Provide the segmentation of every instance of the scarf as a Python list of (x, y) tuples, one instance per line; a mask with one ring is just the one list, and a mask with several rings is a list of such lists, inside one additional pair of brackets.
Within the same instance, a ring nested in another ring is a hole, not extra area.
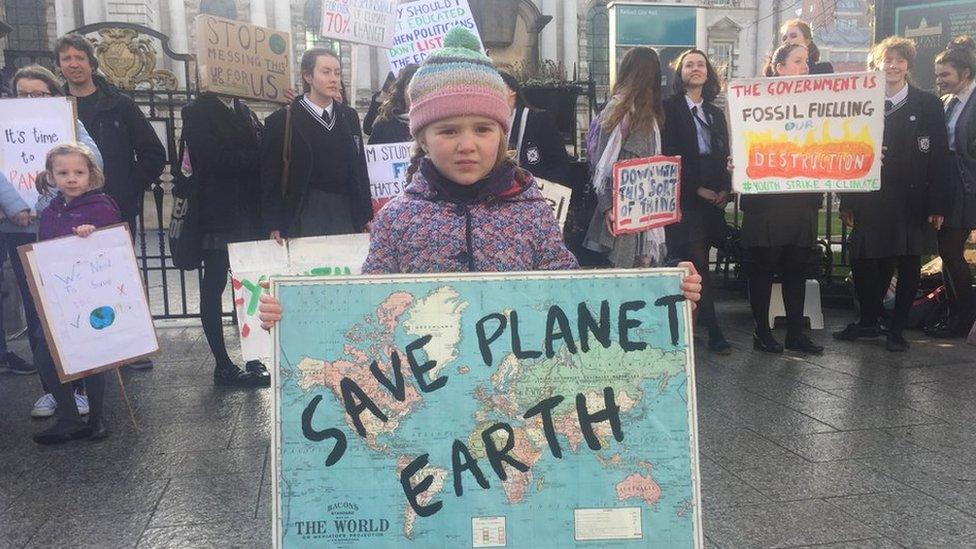
[(420, 171), (430, 186), (442, 200), (455, 204), (470, 204), (487, 201), (493, 198), (503, 198), (516, 195), (524, 190), (526, 184), (523, 178), (517, 177), (516, 168), (508, 164), (504, 164), (495, 168), (485, 177), (471, 185), (460, 185), (443, 176), (430, 159), (426, 156), (421, 162)]

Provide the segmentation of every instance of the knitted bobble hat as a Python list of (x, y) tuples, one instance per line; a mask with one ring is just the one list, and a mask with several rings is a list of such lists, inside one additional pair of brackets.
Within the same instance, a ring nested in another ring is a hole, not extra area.
[(425, 59), (415, 74), (408, 88), (408, 95), (410, 99), (409, 125), (411, 133), (415, 138), (424, 127), (436, 121), (456, 116), (471, 115), (483, 116), (498, 122), (507, 134), (509, 127), (510, 110), (507, 98), (507, 87), (488, 56), (481, 53), (479, 39), (464, 27), (454, 27), (445, 36), (442, 48), (434, 52)]

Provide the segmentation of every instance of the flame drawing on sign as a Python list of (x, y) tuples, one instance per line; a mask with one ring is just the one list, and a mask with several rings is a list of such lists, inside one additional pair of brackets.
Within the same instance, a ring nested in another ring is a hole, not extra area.
[(792, 139), (784, 132), (776, 133), (772, 130), (762, 131), (747, 131), (745, 136), (748, 161), (746, 172), (751, 179), (774, 178), (805, 178), (847, 180), (861, 178), (867, 175), (874, 163), (874, 143), (866, 123), (857, 134), (851, 131), (849, 121), (843, 122), (843, 135), (835, 139), (830, 133), (829, 122), (825, 121), (819, 131), (811, 129), (803, 139)]

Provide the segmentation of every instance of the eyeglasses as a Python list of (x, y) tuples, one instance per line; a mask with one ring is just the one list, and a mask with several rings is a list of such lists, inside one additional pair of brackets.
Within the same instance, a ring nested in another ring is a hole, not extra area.
[(39, 98), (50, 97), (53, 95), (48, 92), (29, 92), (25, 93), (18, 93), (16, 97), (29, 98)]

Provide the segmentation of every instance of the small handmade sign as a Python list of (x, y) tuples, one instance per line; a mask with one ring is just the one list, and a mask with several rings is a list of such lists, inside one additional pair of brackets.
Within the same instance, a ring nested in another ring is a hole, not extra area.
[(680, 156), (655, 156), (615, 162), (613, 170), (613, 220), (612, 231), (614, 235), (642, 232), (651, 229), (676, 223), (681, 220), (680, 197), (680, 183), (681, 161)]
[(27, 204), (33, 209), (38, 199), (35, 183), (38, 173), (44, 169), (47, 152), (56, 145), (76, 141), (76, 120), (74, 98), (66, 97), (48, 97), (40, 98), (0, 99), (0, 169)]
[(397, 0), (323, 0), (322, 5), (322, 12), (320, 34), (323, 37), (333, 38), (347, 42), (386, 48), (391, 47), (397, 12)]
[(442, 47), (444, 37), (454, 26), (463, 26), (477, 36), (478, 32), (476, 24), (467, 0), (417, 0), (400, 4), (397, 8), (397, 17), (391, 49), (387, 52), (392, 71), (397, 74), (408, 64), (419, 64), (432, 52)]
[(412, 142), (388, 143), (387, 144), (369, 145), (365, 146), (365, 153), (370, 184), (373, 209), (374, 213), (378, 212), (382, 207), (394, 197), (402, 193), (406, 185), (406, 175), (410, 162)]
[(201, 91), (209, 91), (223, 95), (281, 103), (288, 103), (283, 91), (290, 86), (291, 65), (290, 60), (290, 35), (285, 32), (204, 14), (200, 14), (195, 20), (199, 85)]

